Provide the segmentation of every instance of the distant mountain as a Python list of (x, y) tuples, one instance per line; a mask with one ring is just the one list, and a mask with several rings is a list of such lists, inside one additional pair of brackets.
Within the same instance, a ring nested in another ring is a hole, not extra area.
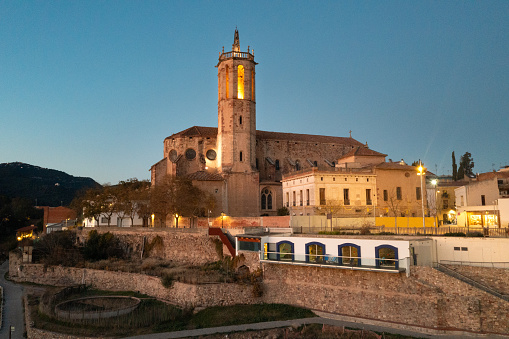
[(12, 163), (0, 163), (0, 196), (6, 196), (11, 198), (18, 197), (27, 198), (33, 201), (33, 203), (42, 206), (52, 206), (69, 205), (77, 192), (83, 189), (100, 186), (97, 182), (90, 178), (86, 177), (75, 177), (64, 172), (56, 170), (43, 168), (28, 164), (17, 162)]

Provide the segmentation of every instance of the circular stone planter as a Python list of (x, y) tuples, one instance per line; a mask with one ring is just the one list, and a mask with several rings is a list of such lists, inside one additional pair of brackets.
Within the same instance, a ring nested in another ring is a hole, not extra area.
[(137, 308), (141, 301), (139, 298), (126, 296), (97, 296), (95, 297), (89, 297), (70, 300), (60, 303), (55, 306), (55, 313), (58, 319), (63, 319), (82, 320), (107, 318), (116, 317), (122, 315), (128, 314)]

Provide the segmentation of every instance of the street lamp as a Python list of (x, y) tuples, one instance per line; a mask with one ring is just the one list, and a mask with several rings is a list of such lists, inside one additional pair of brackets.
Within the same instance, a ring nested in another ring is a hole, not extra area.
[(435, 202), (434, 200), (435, 206), (434, 210), (435, 214), (435, 225), (438, 229), (438, 212), (439, 208), (437, 196), (438, 191), (437, 190), (438, 179), (433, 179), (431, 182), (434, 187), (435, 197)]
[(424, 234), (426, 234), (425, 222), (424, 209), (423, 189), (423, 184), (424, 168), (422, 165), (422, 163), (419, 159), (418, 175), (422, 176), (421, 177), (420, 179), (421, 187), (421, 202), (422, 212), (423, 230)]

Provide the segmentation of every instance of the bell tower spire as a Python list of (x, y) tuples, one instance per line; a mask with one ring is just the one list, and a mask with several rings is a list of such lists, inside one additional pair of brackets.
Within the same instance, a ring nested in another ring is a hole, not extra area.
[(235, 28), (234, 41), (231, 51), (219, 53), (218, 72), (218, 169), (223, 172), (240, 172), (244, 173), (256, 171), (256, 131), (255, 68), (256, 64), (252, 51), (240, 52), (239, 33)]
[(232, 51), (234, 51), (239, 52), (240, 50), (239, 33), (237, 27), (236, 27), (234, 35), (234, 42), (232, 46)]

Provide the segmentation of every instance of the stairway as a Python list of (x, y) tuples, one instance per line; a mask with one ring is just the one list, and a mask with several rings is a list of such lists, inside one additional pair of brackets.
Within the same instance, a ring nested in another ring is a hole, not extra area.
[(209, 227), (209, 236), (211, 235), (215, 235), (219, 236), (222, 242), (228, 249), (232, 257), (235, 257), (236, 253), (234, 246), (232, 242), (228, 237), (234, 238), (229, 234), (228, 233), (229, 237), (226, 235), (221, 228), (215, 227)]
[(480, 283), (460, 273), (455, 271), (448, 267), (439, 263), (437, 263), (436, 269), (450, 276), (466, 283), (474, 287), (484, 291), (506, 301), (509, 301), (509, 296), (501, 293), (497, 291), (490, 287)]

